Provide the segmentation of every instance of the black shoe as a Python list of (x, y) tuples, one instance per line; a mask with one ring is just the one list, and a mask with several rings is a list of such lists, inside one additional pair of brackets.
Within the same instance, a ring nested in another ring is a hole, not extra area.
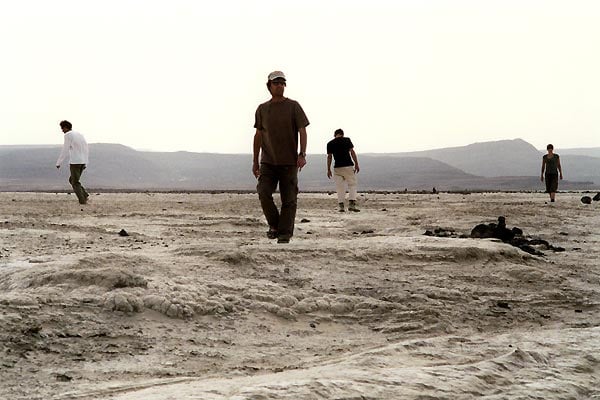
[(267, 231), (267, 238), (270, 239), (276, 239), (278, 235), (276, 230), (271, 230)]
[(289, 237), (281, 236), (277, 238), (277, 243), (280, 244), (285, 244), (290, 242), (290, 238)]

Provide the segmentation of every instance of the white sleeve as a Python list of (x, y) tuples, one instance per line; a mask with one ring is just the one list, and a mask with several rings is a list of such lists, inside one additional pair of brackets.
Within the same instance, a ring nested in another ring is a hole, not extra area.
[(56, 163), (56, 166), (60, 166), (66, 157), (68, 153), (70, 144), (70, 136), (66, 135), (64, 137), (64, 144), (58, 159)]

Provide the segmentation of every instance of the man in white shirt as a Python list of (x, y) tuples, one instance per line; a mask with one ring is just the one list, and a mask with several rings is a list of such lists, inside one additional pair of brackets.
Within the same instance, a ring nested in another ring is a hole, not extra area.
[(89, 195), (81, 184), (80, 179), (88, 161), (88, 153), (89, 155), (88, 145), (84, 137), (81, 133), (72, 130), (72, 124), (68, 121), (64, 120), (60, 122), (60, 126), (64, 134), (64, 144), (60, 155), (56, 164), (56, 169), (60, 167), (68, 153), (70, 166), (70, 176), (69, 181), (78, 199), (80, 204), (86, 204)]

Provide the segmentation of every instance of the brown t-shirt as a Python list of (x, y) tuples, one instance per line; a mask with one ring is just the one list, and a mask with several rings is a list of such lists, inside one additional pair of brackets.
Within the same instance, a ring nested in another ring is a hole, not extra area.
[(309, 122), (302, 108), (299, 103), (286, 97), (282, 102), (273, 102), (270, 100), (258, 106), (255, 115), (255, 128), (262, 131), (261, 163), (276, 165), (296, 165), (297, 161), (298, 141), (298, 130), (309, 125)]

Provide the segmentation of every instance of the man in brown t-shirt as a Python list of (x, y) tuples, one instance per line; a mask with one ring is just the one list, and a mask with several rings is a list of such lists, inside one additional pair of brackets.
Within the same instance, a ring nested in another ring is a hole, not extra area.
[[(256, 131), (253, 144), (253, 173), (258, 180), (257, 190), (263, 211), (269, 226), (268, 237), (272, 239), (277, 238), (278, 243), (288, 243), (293, 234), (297, 203), (298, 183), (298, 172), (306, 163), (306, 148), (307, 140), (306, 127), (310, 124), (299, 103), (283, 96), (286, 85), (286, 77), (282, 71), (274, 71), (268, 75), (267, 87), (272, 97), (269, 101), (259, 105), (255, 114), (255, 125)], [(281, 211), (277, 210), (273, 197), (278, 184), (281, 200)], [(301, 146), (298, 153), (298, 141)]]

